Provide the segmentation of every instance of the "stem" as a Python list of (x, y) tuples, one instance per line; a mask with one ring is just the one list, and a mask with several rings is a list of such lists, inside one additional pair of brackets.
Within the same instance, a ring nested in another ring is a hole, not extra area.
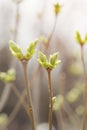
[[(59, 90), (58, 90), (61, 95), (65, 96), (65, 93), (64, 93), (64, 86), (65, 86), (65, 74), (63, 73), (60, 75), (60, 79), (59, 80), (60, 82), (59, 82)], [(60, 111), (59, 111), (59, 117), (60, 117), (59, 120), (60, 121), (60, 128), (61, 130), (65, 130), (65, 121), (64, 121), (63, 105), (62, 108), (60, 109)], [(58, 113), (58, 112), (57, 112)], [(58, 114), (57, 115), (58, 115)]]
[(48, 77), (48, 82), (49, 96), (49, 130), (52, 130), (52, 105), (53, 107), (52, 102), (53, 92), (51, 82), (51, 70), (49, 69), (47, 69)]
[(16, 6), (16, 13), (15, 24), (14, 37), (15, 42), (17, 40), (18, 28), (20, 16), (19, 13), (19, 3), (17, 1)]
[(87, 118), (87, 84), (86, 77), (87, 79), (86, 74), (86, 70), (85, 66), (84, 57), (83, 46), (81, 46), (81, 58), (84, 72), (84, 79), (85, 85), (84, 98), (84, 116), (83, 123), (82, 130), (86, 130)]
[(31, 98), (30, 89), (30, 85), (28, 77), (27, 68), (27, 63), (29, 63), (25, 60), (22, 61), (22, 62), (24, 73), (26, 85), (27, 97), (29, 107), (29, 111), (31, 120), (32, 130), (33, 130), (37, 129), (35, 128), (35, 124), (34, 115), (32, 102)]
[(51, 43), (51, 41), (55, 31), (57, 22), (57, 16), (55, 16), (54, 26), (53, 27), (52, 31), (49, 36), (47, 43), (45, 47), (45, 50), (44, 50), (46, 54), (48, 50)]

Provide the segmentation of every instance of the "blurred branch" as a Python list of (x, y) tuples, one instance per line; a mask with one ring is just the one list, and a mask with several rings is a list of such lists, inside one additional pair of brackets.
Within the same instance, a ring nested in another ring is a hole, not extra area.
[(26, 101), (25, 103), (22, 99), (21, 101), (21, 95), (16, 87), (12, 82), (11, 84), (11, 88), (21, 103), (28, 115), (29, 117), (30, 115), (27, 104), (26, 105)]
[(55, 20), (54, 25), (52, 31), (49, 36), (46, 46), (46, 50), (48, 50), (49, 47), (54, 33), (56, 28), (57, 20), (57, 16), (55, 16)]
[(79, 130), (80, 128), (80, 120), (79, 119), (72, 109), (66, 101), (65, 103), (65, 107), (63, 107), (64, 110), (67, 114), (69, 118), (75, 127)]
[(3, 110), (4, 106), (5, 106), (10, 94), (11, 90), (10, 86), (12, 85), (10, 84), (6, 84), (4, 89), (0, 98), (0, 112)]
[(86, 130), (87, 128), (87, 80), (86, 69), (85, 65), (84, 56), (83, 46), (81, 46), (81, 58), (84, 72), (84, 79), (85, 85), (84, 98), (84, 113), (83, 117), (84, 115), (83, 123), (82, 130)]
[(21, 106), (22, 102), (24, 102), (26, 94), (26, 90), (24, 90), (21, 97), (20, 101), (18, 101), (18, 102), (10, 115), (8, 119), (8, 120), (7, 124), (0, 130), (7, 130), (5, 129), (9, 126), (16, 116)]
[[(8, 86), (10, 85), (6, 85), (3, 91), (0, 101), (0, 111), (2, 111), (9, 97), (11, 91), (11, 87)], [(14, 37), (15, 42), (17, 39), (18, 26), (19, 22), (19, 6), (20, 2), (16, 2), (16, 19), (15, 17), (16, 24), (15, 22), (16, 26), (15, 24), (15, 30), (13, 35)], [(10, 65), (9, 69), (10, 68), (15, 66), (15, 59), (13, 58), (10, 64)]]

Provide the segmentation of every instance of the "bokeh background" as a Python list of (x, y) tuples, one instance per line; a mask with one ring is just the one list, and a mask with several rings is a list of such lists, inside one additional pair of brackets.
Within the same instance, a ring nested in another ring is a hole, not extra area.
[[(81, 58), (81, 48), (79, 44), (75, 40), (75, 31), (78, 30), (83, 38), (87, 32), (87, 1), (85, 0), (31, 0), (33, 1), (27, 0), (20, 0), (18, 4), (16, 0), (0, 0), (0, 72), (7, 72), (9, 69), (14, 68), (16, 72), (16, 78), (14, 83), (21, 95), (25, 88), (25, 82), (23, 73), (23, 69), (21, 63), (17, 59), (13, 57), (9, 49), (9, 40), (15, 41), (22, 49), (25, 54), (26, 49), (32, 41), (36, 39), (45, 37), (44, 41), (47, 40), (51, 37), (49, 45), (47, 49), (45, 43), (40, 42), (37, 46), (37, 51), (33, 58), (29, 61), (28, 69), (29, 77), (31, 85), (31, 91), (34, 109), (36, 121), (38, 129), (46, 129), (48, 124), (48, 114), (49, 98), (47, 78), (47, 74), (45, 70), (41, 67), (39, 65), (37, 61), (38, 55), (37, 55), (39, 50), (43, 52), (48, 56), (55, 52), (59, 52), (59, 59), (61, 60), (61, 64), (57, 68), (52, 71), (52, 83), (54, 96), (57, 96), (57, 101), (55, 104), (53, 114), (53, 125), (54, 129), (61, 130), (67, 129), (72, 130), (79, 130), (82, 126), (84, 108), (83, 103), (84, 105), (83, 97), (85, 80), (84, 82), (84, 75), (82, 63)], [(17, 103), (19, 102), (18, 98), (9, 86), (9, 84), (5, 84), (1, 79), (0, 84), (0, 129), (5, 130), (30, 130), (30, 122), (26, 113), (22, 105), (20, 107), (14, 116), (12, 116), (13, 111), (15, 111)], [(56, 19), (56, 16), (55, 18), (54, 5), (57, 1), (61, 6), (61, 10)], [(87, 60), (86, 56), (87, 52), (87, 44), (84, 47), (84, 58), (86, 70), (87, 70)]]

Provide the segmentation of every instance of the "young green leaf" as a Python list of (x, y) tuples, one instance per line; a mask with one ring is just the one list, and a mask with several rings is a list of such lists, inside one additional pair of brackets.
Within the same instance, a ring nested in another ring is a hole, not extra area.
[(58, 63), (59, 65), (60, 61), (61, 60), (57, 60), (58, 56), (58, 53), (53, 54), (55, 55), (50, 55), (49, 62), (47, 60), (46, 55), (45, 55), (41, 52), (39, 52), (39, 56), (38, 61), (44, 68), (48, 69), (52, 69), (56, 67)]
[(77, 31), (76, 30), (75, 37), (76, 42), (78, 42), (82, 47), (87, 41), (87, 34), (84, 39), (82, 39), (80, 33)]
[(60, 60), (58, 60), (58, 53), (54, 53), (53, 55), (50, 55), (49, 61), (52, 66), (52, 68), (55, 68), (60, 62)]
[(31, 43), (29, 47), (28, 47), (25, 55), (25, 59), (30, 60), (28, 59), (32, 58), (33, 54), (35, 53), (36, 49), (35, 49), (38, 42), (38, 40), (35, 40), (35, 41)]
[(75, 34), (75, 39), (78, 43), (82, 43), (82, 40), (79, 32), (77, 30)]
[(50, 59), (48, 60), (50, 60), (50, 64), (55, 65), (55, 61), (56, 62), (58, 57), (58, 53), (54, 53), (56, 54), (50, 55)]
[(44, 62), (48, 62), (47, 61), (46, 55), (45, 55), (41, 52), (37, 53), (39, 54), (39, 57), (40, 61), (44, 63)]
[(9, 41), (10, 47), (10, 49), (13, 55), (14, 56), (20, 60), (24, 59), (23, 58), (22, 50), (21, 49), (15, 42), (11, 41)]
[(43, 65), (44, 68), (48, 68), (49, 66), (49, 64), (47, 60), (46, 55), (45, 55), (41, 52), (38, 53), (39, 56), (38, 61), (42, 67)]

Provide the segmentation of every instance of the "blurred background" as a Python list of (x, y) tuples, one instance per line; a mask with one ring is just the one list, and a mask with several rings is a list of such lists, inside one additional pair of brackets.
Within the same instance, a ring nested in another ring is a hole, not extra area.
[[(46, 130), (48, 126), (48, 119), (49, 97), (47, 75), (46, 71), (39, 65), (37, 61), (38, 55), (38, 51), (42, 51), (48, 56), (56, 51), (60, 54), (58, 58), (62, 61), (57, 67), (57, 68), (52, 71), (52, 80), (53, 94), (58, 98), (54, 104), (53, 111), (53, 129), (58, 130), (79, 130), (82, 126), (83, 117), (84, 109), (84, 104), (83, 97), (85, 81), (84, 70), (81, 59), (81, 48), (79, 44), (75, 40), (75, 31), (78, 30), (83, 38), (84, 38), (87, 32), (87, 16), (86, 18), (87, 10), (87, 1), (85, 0), (31, 0), (33, 1), (27, 0), (0, 0), (0, 72), (6, 72), (10, 69), (14, 69), (16, 73), (16, 79), (14, 80), (14, 84), (22, 99), (25, 86), (25, 81), (23, 73), (23, 69), (21, 63), (17, 59), (13, 57), (9, 49), (9, 40), (15, 41), (22, 49), (24, 53), (31, 42), (39, 37), (40, 40), (37, 46), (37, 52), (30, 61), (28, 65), (28, 71), (30, 82), (31, 88), (31, 92), (33, 103), (36, 122), (38, 130), (42, 128)], [(30, 121), (26, 112), (24, 108), (21, 104), (19, 99), (12, 88), (11, 88), (9, 83), (5, 83), (0, 79), (0, 130), (30, 130)], [(54, 10), (54, 4), (58, 2), (61, 5), (61, 9), (58, 15), (56, 17)], [(85, 72), (87, 69), (87, 60), (86, 56), (87, 52), (87, 45), (84, 45), (84, 52)]]

